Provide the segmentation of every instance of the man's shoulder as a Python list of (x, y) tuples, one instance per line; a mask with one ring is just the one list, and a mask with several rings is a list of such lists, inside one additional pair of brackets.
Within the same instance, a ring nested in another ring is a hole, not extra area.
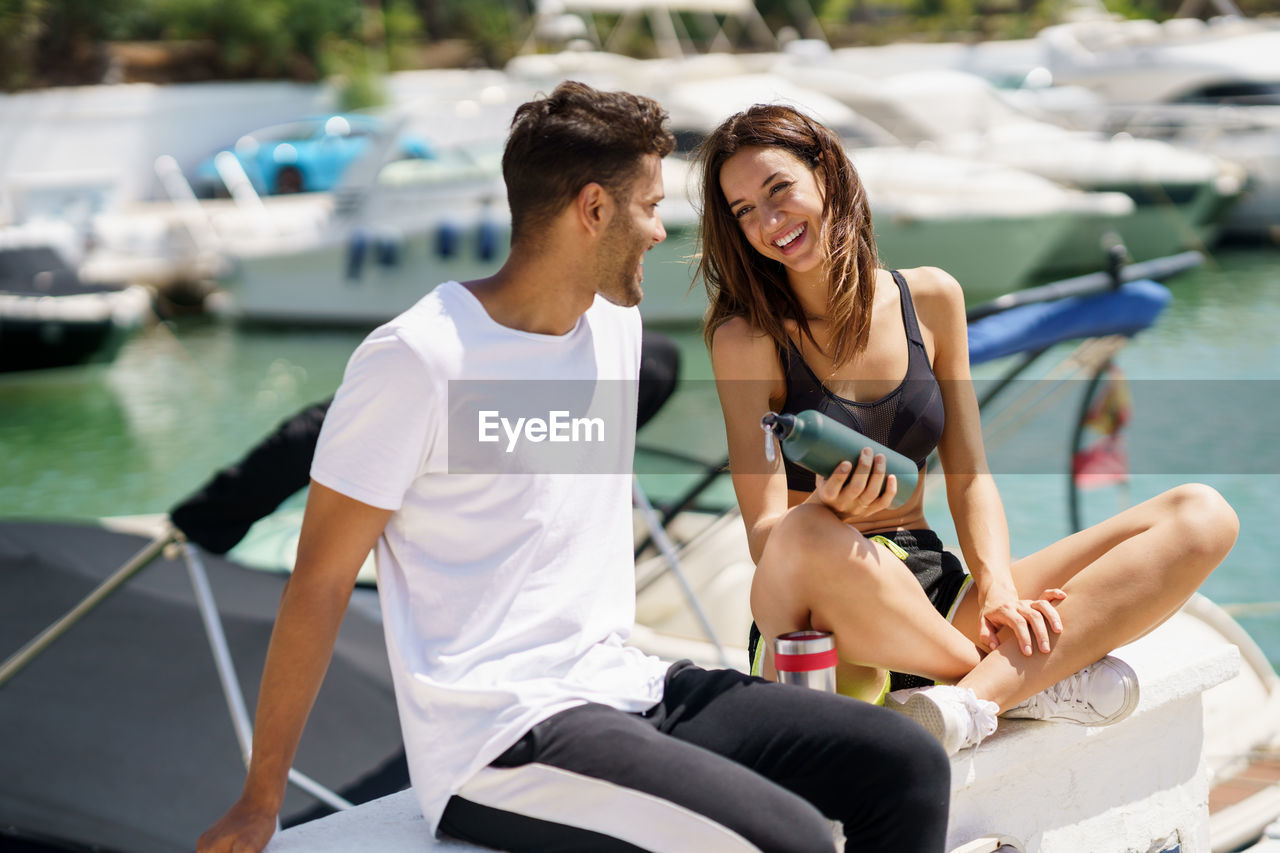
[(449, 281), (441, 284), (422, 297), (413, 305), (372, 332), (365, 341), (397, 339), (415, 348), (429, 348), (442, 345), (456, 338), (461, 327), (465, 327), (467, 320), (466, 307), (456, 292), (462, 288), (455, 282)]
[(456, 360), (456, 354), (460, 347), (456, 301), (449, 293), (449, 282), (434, 289), (405, 311), (371, 331), (353, 353), (348, 370), (348, 377), (353, 376), (353, 367), (361, 365), (361, 373), (381, 367), (394, 372), (425, 370), (435, 375)]
[(384, 328), (402, 329), (411, 332), (422, 330), (429, 332), (437, 329), (442, 326), (455, 327), (465, 320), (466, 313), (464, 301), (459, 297), (466, 292), (457, 282), (448, 281), (438, 285), (421, 298), (413, 305), (387, 323)]

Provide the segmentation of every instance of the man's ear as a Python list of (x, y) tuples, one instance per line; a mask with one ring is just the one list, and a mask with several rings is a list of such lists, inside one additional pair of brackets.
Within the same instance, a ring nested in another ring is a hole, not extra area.
[(593, 181), (582, 187), (574, 201), (574, 209), (581, 225), (586, 231), (594, 236), (599, 236), (609, 224), (616, 210), (616, 204), (610, 193), (601, 185)]

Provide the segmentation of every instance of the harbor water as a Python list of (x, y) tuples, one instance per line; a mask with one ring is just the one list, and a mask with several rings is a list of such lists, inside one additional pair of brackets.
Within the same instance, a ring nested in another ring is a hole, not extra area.
[[(0, 376), (0, 517), (86, 520), (115, 515), (164, 512), (268, 434), (281, 420), (336, 390), (348, 357), (367, 329), (326, 330), (243, 327), (208, 317), (192, 317), (153, 325), (131, 340), (112, 364)], [(1134, 410), (1127, 439), (1134, 464), (1127, 486), (1101, 488), (1086, 499), (1087, 521), (1192, 479), (1213, 485), (1232, 503), (1242, 521), (1239, 543), (1203, 591), (1231, 609), (1275, 663), (1280, 663), (1280, 464), (1275, 446), (1279, 434), (1267, 410), (1280, 410), (1275, 389), (1280, 389), (1280, 252), (1270, 249), (1216, 251), (1205, 266), (1170, 282), (1173, 299), (1154, 327), (1138, 335), (1116, 358), (1133, 388)], [(1069, 457), (1053, 415), (1030, 418), (988, 442), (994, 460), (1013, 447), (1012, 461), (994, 464), (1009, 520), (1014, 554), (1027, 554), (1068, 533), (1067, 470)], [(712, 465), (724, 456), (723, 425), (699, 328), (668, 328), (683, 354), (681, 387), (640, 436), (640, 444), (675, 449)], [(646, 490), (660, 498), (676, 494), (701, 471), (695, 463), (678, 472), (670, 460), (640, 451), (636, 463)], [(926, 510), (945, 541), (956, 542), (940, 483), (935, 483)], [(732, 501), (727, 481), (710, 492), (712, 501)], [(1161, 402), (1143, 407), (1147, 386), (1161, 388)], [(996, 364), (974, 372), (981, 377), (999, 372)]]

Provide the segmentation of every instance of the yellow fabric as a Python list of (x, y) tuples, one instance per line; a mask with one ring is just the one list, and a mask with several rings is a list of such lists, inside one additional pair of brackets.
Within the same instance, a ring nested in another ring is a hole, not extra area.
[[(884, 705), (891, 686), (891, 673), (885, 669), (885, 675), (881, 691), (875, 699), (871, 700), (870, 704), (882, 706)], [(837, 680), (837, 691), (856, 699), (861, 699), (861, 697), (848, 693), (839, 690), (839, 684)]]
[(909, 555), (907, 551), (890, 539), (882, 535), (874, 535), (869, 537), (871, 541), (880, 543), (887, 548), (900, 560), (906, 560)]

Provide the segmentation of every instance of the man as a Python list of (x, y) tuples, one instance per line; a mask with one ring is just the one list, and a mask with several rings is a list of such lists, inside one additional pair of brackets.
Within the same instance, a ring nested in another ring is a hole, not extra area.
[[(905, 717), (845, 698), (680, 663), (670, 667), (623, 643), (634, 620), (630, 485), (644, 252), (666, 237), (657, 209), (662, 196), (661, 158), (674, 148), (662, 111), (649, 99), (569, 83), (517, 109), (502, 164), (512, 213), (512, 253), (493, 278), (444, 284), (359, 346), (324, 423), (293, 576), (282, 600), (263, 678), (251, 764), (241, 798), (200, 840), (200, 851), (260, 850), (270, 838), (301, 729), (318, 689), (359, 564), (376, 545), (385, 629), (413, 785), (429, 829), (494, 848), (515, 850), (812, 851), (832, 849), (829, 819), (842, 820), (850, 850), (941, 850), (945, 833), (950, 766), (933, 738)], [(516, 445), (552, 450), (547, 419), (537, 430), (502, 409), (549, 397), (553, 407), (582, 405), (607, 440), (573, 445), (571, 456), (507, 456)]]

